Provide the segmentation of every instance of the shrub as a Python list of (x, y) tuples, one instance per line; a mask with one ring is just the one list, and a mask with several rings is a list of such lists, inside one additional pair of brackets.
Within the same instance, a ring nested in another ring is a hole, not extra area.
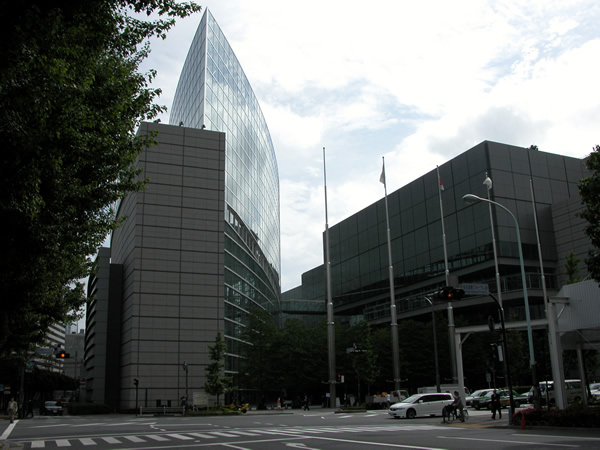
[(219, 416), (223, 415), (227, 416), (232, 415), (237, 415), (244, 414), (240, 411), (236, 411), (229, 408), (209, 408), (211, 409), (206, 409), (190, 410), (186, 411), (185, 415), (194, 417), (199, 416)]
[(595, 428), (600, 427), (600, 408), (595, 406), (585, 406), (578, 404), (574, 404), (563, 410), (553, 409), (537, 409), (531, 408), (513, 413), (513, 424), (519, 426), (524, 415), (526, 425), (536, 425), (556, 427), (580, 427)]

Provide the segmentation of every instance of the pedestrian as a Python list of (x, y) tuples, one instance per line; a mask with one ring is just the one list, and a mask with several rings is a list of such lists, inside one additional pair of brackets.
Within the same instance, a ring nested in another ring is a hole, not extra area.
[(307, 393), (306, 395), (305, 393), (303, 402), (304, 406), (304, 410), (310, 410), (309, 403), (309, 399)]
[(9, 416), (10, 420), (10, 423), (14, 423), (14, 419), (18, 412), (18, 405), (16, 401), (15, 402), (14, 397), (11, 397), (11, 399), (8, 404), (7, 412)]
[(494, 419), (495, 421), (496, 411), (498, 411), (498, 418), (501, 419), (502, 417), (501, 407), (500, 400), (500, 394), (494, 389), (492, 394), (491, 397), (491, 403), (490, 405), (492, 413), (492, 419)]
[(277, 402), (277, 410), (281, 411), (282, 410), (281, 399), (282, 398), (278, 397)]
[(27, 408), (25, 418), (29, 417), (30, 414), (32, 418), (34, 417), (33, 408), (33, 403), (31, 399), (27, 401)]

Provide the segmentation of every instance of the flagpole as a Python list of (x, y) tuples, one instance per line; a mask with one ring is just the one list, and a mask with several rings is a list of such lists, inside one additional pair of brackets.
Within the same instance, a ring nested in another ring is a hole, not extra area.
[(387, 229), (387, 241), (389, 268), (390, 301), (391, 319), (392, 349), (393, 356), (394, 386), (394, 390), (400, 390), (401, 385), (400, 370), (399, 347), (399, 343), (397, 317), (395, 298), (394, 280), (392, 259), (391, 240), (387, 191), (387, 186), (385, 172), (385, 162), (384, 157), (382, 157), (383, 163), (380, 181), (384, 184), (385, 200), (386, 223)]
[(533, 186), (532, 180), (530, 180), (530, 186), (533, 209), (534, 222), (536, 233), (538, 252), (541, 274), (542, 286), (544, 301), (547, 302), (547, 295), (545, 278), (543, 262), (539, 231), (537, 218), (537, 214), (536, 205)]
[(330, 255), (329, 250), (329, 233), (328, 220), (327, 197), (326, 166), (325, 149), (323, 146), (324, 180), (325, 208), (325, 261), (326, 273), (327, 295), (327, 318), (328, 340), (329, 386), (330, 386), (330, 408), (336, 408), (336, 377), (335, 344), (335, 336), (333, 308), (331, 281)]
[[(455, 327), (452, 303), (449, 301), (447, 305), (449, 341), (451, 366), (453, 383), (458, 383), (457, 367), (455, 341)], [(441, 220), (443, 239), (443, 245), (445, 268), (445, 280), (446, 286), (450, 286), (450, 274), (449, 269), (444, 218), (442, 195), (443, 186), (439, 171), (439, 166), (436, 166), (436, 170), (438, 179), (438, 189), (440, 209)]]

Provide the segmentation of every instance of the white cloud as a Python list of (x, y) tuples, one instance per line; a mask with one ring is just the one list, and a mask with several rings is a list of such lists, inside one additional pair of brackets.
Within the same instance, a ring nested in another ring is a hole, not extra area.
[[(540, 150), (582, 157), (598, 142), (600, 50), (600, 4), (592, 0), (487, 0), (396, 2), (376, 0), (367, 3), (350, 0), (307, 1), (293, 5), (278, 0), (230, 1), (207, 5), (226, 35), (260, 101), (277, 152), (281, 184), (282, 286), (286, 290), (299, 284), (301, 273), (323, 262), (321, 235), (325, 229), (322, 148), (326, 146), (330, 226), (384, 197), (380, 182), (381, 158), (385, 154), (389, 193), (486, 139), (522, 146), (537, 144)], [(200, 17), (181, 20), (165, 41), (155, 44), (147, 66), (159, 69), (156, 85), (163, 88), (162, 102), (170, 106), (177, 80)]]

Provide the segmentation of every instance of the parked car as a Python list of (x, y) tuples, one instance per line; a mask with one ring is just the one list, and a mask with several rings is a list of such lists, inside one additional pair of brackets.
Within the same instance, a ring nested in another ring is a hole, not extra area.
[[(513, 396), (514, 408), (518, 408), (523, 404), (529, 403), (527, 394), (520, 394), (513, 390)], [(500, 394), (500, 403), (502, 408), (506, 408), (510, 405), (509, 391), (502, 391)]]
[(425, 394), (417, 394), (409, 397), (398, 403), (393, 404), (389, 409), (388, 413), (394, 418), (407, 418), (411, 419), (418, 416), (430, 416), (441, 415), (444, 407), (454, 401), (453, 395), (449, 393), (427, 393)]
[(488, 392), (492, 391), (492, 389), (479, 389), (481, 390), (477, 390), (471, 394), (472, 395), (466, 397), (465, 402), (465, 406), (473, 406), (473, 399), (485, 396)]
[(57, 402), (55, 401), (46, 401), (43, 406), (41, 412), (42, 415), (62, 415), (63, 413), (63, 409), (61, 405)]
[(472, 406), (476, 409), (478, 410), (483, 409), (490, 409), (491, 400), (491, 396), (493, 392), (493, 389), (488, 391), (485, 395), (478, 397), (472, 399)]
[(593, 395), (594, 390), (595, 391), (600, 391), (600, 383), (591, 383), (590, 385), (589, 383), (589, 388)]

